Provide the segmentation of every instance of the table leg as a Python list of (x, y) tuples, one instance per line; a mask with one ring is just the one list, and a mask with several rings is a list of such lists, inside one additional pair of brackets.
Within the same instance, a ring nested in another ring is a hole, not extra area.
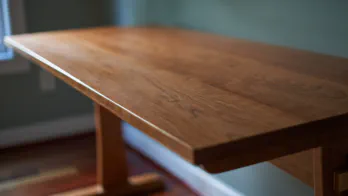
[(60, 196), (87, 196), (94, 195), (103, 196), (126, 195), (146, 193), (161, 189), (165, 186), (157, 174), (145, 174), (138, 176), (128, 177), (128, 173), (126, 157), (125, 145), (122, 137), (121, 120), (102, 106), (96, 104), (95, 109), (96, 126), (97, 130), (96, 132), (97, 154), (97, 185), (81, 189), (69, 191), (69, 192), (58, 194)]
[(343, 193), (347, 188), (346, 179), (339, 177), (341, 176), (345, 177), (344, 173), (347, 167), (347, 159), (348, 151), (346, 145), (340, 147), (336, 146), (319, 147), (314, 150), (314, 184), (315, 196), (338, 196), (343, 195)]

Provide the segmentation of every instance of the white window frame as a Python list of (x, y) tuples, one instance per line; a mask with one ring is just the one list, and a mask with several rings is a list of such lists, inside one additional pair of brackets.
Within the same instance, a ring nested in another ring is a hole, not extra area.
[[(4, 24), (7, 25), (12, 28), (8, 28), (8, 32), (4, 32), (9, 34), (12, 32), (12, 34), (21, 34), (26, 32), (25, 10), (24, 7), (24, 0), (0, 0), (3, 5), (8, 5), (8, 10), (10, 14), (10, 20), (11, 24)], [(30, 66), (29, 61), (18, 55), (14, 55), (12, 49), (9, 49), (9, 51), (8, 55), (13, 55), (13, 58), (8, 60), (1, 60), (0, 63), (0, 75), (17, 74), (28, 73), (30, 70)]]
[[(7, 36), (11, 34), (11, 30), (10, 19), (9, 13), (8, 0), (1, 0), (1, 2), (0, 2), (2, 6), (3, 10), (2, 9), (3, 27), (2, 27), (4, 30), (4, 36)], [(0, 61), (5, 60), (9, 60), (13, 58), (13, 50), (10, 48), (6, 48), (6, 51), (0, 53)]]

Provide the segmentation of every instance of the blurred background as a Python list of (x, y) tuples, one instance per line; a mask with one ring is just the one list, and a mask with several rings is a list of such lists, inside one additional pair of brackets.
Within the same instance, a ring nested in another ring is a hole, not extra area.
[[(242, 1), (234, 0), (58, 0), (2, 0), (1, 20), (8, 22), (13, 34), (100, 26), (107, 25), (129, 26), (146, 25), (164, 25), (196, 30), (295, 48), (344, 57), (348, 58), (348, 11), (348, 1), (303, 0), (305, 1), (249, 0)], [(51, 139), (79, 134), (94, 131), (93, 102), (38, 67), (28, 62), (17, 55), (13, 56), (10, 50), (3, 48), (4, 55), (0, 63), (0, 147), (4, 148)], [(256, 196), (291, 195), (306, 196), (313, 195), (313, 189), (267, 162), (245, 168), (212, 176), (222, 186), (233, 191), (235, 195)], [(170, 154), (182, 164), (186, 164), (196, 172), (204, 172), (199, 169), (186, 163), (174, 154)], [(124, 129), (129, 130), (129, 134), (133, 134), (138, 131), (126, 124)], [(6, 2), (10, 3), (8, 8), (10, 18), (6, 18)], [(7, 34), (5, 26), (7, 22), (3, 22), (2, 36)], [(200, 184), (195, 184), (194, 188), (199, 189)], [(213, 191), (207, 186), (205, 192)], [(126, 137), (131, 137), (126, 130)], [(0, 162), (7, 161), (0, 158)]]

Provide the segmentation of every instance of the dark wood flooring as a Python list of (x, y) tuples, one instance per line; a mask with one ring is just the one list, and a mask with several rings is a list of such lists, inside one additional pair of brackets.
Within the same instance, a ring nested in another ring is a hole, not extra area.
[[(60, 139), (39, 144), (35, 144), (0, 150), (0, 196), (44, 196), (72, 189), (95, 184), (96, 173), (95, 166), (95, 139), (93, 134), (87, 134), (65, 139)], [(166, 185), (165, 191), (149, 194), (152, 196), (192, 196), (197, 195), (179, 180), (167, 172), (162, 168), (133, 149), (127, 146), (128, 163), (131, 175), (139, 174), (147, 172), (156, 172), (162, 175)], [(53, 174), (54, 177), (48, 177)]]

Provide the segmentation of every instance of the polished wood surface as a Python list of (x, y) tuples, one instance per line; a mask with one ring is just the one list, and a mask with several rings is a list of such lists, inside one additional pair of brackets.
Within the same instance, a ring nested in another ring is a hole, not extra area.
[(52, 32), (7, 37), (4, 42), (23, 55), (29, 58), (132, 125), (138, 128), (194, 164), (198, 164), (212, 172), (219, 172), (283, 156), (316, 147), (341, 137), (347, 127), (348, 97), (348, 63), (347, 59), (241, 40), (184, 30), (157, 27), (129, 28), (103, 27), (103, 28)]
[[(97, 183), (96, 163), (95, 136), (93, 132), (82, 135), (78, 135), (72, 138), (63, 138), (52, 141), (27, 145), (21, 147), (17, 147), (5, 149), (0, 149), (0, 179), (0, 196), (46, 196), (82, 187), (92, 186)], [(127, 160), (130, 175), (136, 176), (145, 173), (156, 173), (160, 174), (165, 183), (165, 189), (159, 192), (148, 194), (148, 196), (195, 196), (197, 195), (182, 182), (170, 174), (158, 165), (128, 146), (126, 146)], [(29, 176), (39, 177), (49, 171), (61, 170), (61, 168), (76, 168), (77, 172), (73, 173), (66, 173), (66, 175), (58, 175), (54, 178), (46, 179), (43, 181), (31, 181), (25, 184), (18, 185), (9, 189), (3, 189), (3, 184), (9, 181), (18, 181)]]

